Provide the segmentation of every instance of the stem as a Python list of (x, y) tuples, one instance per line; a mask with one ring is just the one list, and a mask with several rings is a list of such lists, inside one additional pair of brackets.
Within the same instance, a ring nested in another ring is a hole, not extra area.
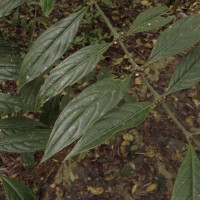
[(119, 38), (119, 34), (118, 33), (115, 29), (110, 22), (110, 21), (106, 16), (99, 6), (98, 5), (96, 1), (92, 2), (94, 1), (91, 2), (94, 3), (95, 6), (98, 11), (103, 18), (105, 22), (109, 28), (115, 39), (118, 39)]
[[(118, 39), (119, 44), (127, 57), (129, 60), (134, 69), (134, 70), (138, 70), (143, 80), (152, 94), (155, 98), (155, 100), (159, 100), (163, 97), (162, 96), (158, 94), (156, 90), (152, 87), (142, 72), (141, 69), (133, 59), (132, 56), (126, 47), (123, 42), (120, 38), (120, 36), (112, 25), (110, 21), (98, 5), (96, 1), (93, 2), (96, 8), (104, 20), (111, 32), (115, 38), (116, 39)], [(179, 121), (168, 107), (164, 102), (161, 102), (162, 106), (171, 119), (172, 119), (177, 126), (182, 132), (185, 136), (188, 142), (189, 142), (189, 138), (191, 137), (191, 133), (187, 131)]]

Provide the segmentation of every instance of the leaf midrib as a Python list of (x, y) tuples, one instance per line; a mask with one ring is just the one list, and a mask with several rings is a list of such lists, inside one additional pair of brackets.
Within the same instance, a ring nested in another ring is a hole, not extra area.
[[(94, 102), (88, 107), (87, 108), (84, 112), (82, 112), (79, 116), (75, 121), (76, 122), (74, 122), (69, 126), (73, 126), (83, 114), (84, 113), (88, 111), (89, 109), (90, 108), (94, 106), (99, 100), (109, 93), (111, 92), (109, 91), (115, 90), (113, 89), (124, 83), (128, 78), (124, 79), (126, 80), (120, 82), (119, 84), (115, 85), (105, 93), (103, 94), (105, 95), (101, 96)], [(61, 137), (56, 140), (56, 142), (54, 142), (54, 143), (51, 147), (51, 149), (53, 149), (59, 140), (64, 136), (66, 135), (64, 133)], [(64, 123), (63, 122), (63, 121), (59, 123), (60, 124)], [(48, 147), (49, 146), (47, 143), (47, 147)], [(71, 135), (70, 139), (72, 137)], [(49, 148), (47, 148), (45, 148), (47, 149)], [(51, 152), (50, 150), (49, 152)], [(55, 134), (55, 131), (54, 132)]]
[[(109, 132), (111, 132), (119, 126), (120, 126), (124, 123), (125, 123), (129, 120), (135, 116), (139, 114), (145, 110), (149, 107), (151, 106), (149, 105), (144, 108), (135, 113), (119, 124), (117, 124), (110, 129), (105, 132), (104, 133), (104, 134), (92, 141), (86, 145), (86, 146), (91, 144), (91, 143), (105, 135)], [(119, 131), (119, 130), (116, 130), (116, 131), (112, 133), (110, 137), (112, 137), (112, 135)], [(133, 126), (136, 126), (140, 123), (137, 124)], [(123, 128), (121, 129), (120, 130), (121, 130), (125, 129)], [(84, 149), (86, 147), (84, 146), (83, 146)], [(83, 136), (84, 138), (84, 133)]]
[(10, 181), (6, 181), (8, 180), (6, 179), (3, 178), (3, 179), (15, 192), (22, 200), (24, 199), (23, 196), (22, 197), (20, 193)]
[[(80, 18), (81, 18), (82, 15), (85, 10), (84, 8), (81, 13), (80, 11), (80, 14), (71, 22), (70, 23), (67, 28), (68, 29), (64, 28), (64, 29), (60, 34), (56, 36), (56, 40), (55, 40), (45, 49), (46, 50), (41, 53), (43, 54), (40, 54), (36, 60), (32, 63), (31, 67), (30, 67), (26, 70), (26, 74), (27, 74), (35, 68), (32, 67), (36, 64), (35, 63), (39, 62), (37, 61), (40, 60), (42, 56), (43, 56), (45, 52), (49, 50), (55, 43), (56, 42), (58, 41), (65, 32), (69, 31), (69, 28), (76, 23), (76, 21)], [(27, 81), (29, 82), (35, 78), (31, 79), (31, 78)], [(24, 84), (20, 86), (22, 86), (26, 83), (23, 83)], [(24, 81), (26, 82), (26, 80)], [(24, 64), (23, 65), (24, 67)]]
[(197, 63), (199, 62), (200, 58), (200, 57), (190, 65), (193, 66), (188, 69), (190, 70), (185, 70), (187, 71), (183, 72), (182, 76), (177, 79), (173, 85), (171, 85), (168, 91), (169, 94), (170, 90), (174, 91), (172, 89), (178, 84), (181, 79), (185, 79), (184, 78), (189, 72), (190, 74), (190, 72)]
[[(160, 54), (172, 44), (178, 40), (182, 39), (180, 38), (185, 38), (181, 36), (180, 37), (180, 33), (175, 39), (174, 37), (174, 41), (173, 39), (169, 44), (165, 46), (156, 54), (147, 62), (151, 63), (153, 59), (153, 63), (154, 62), (154, 58), (158, 55)], [(192, 30), (193, 27), (192, 27), (188, 30)], [(182, 25), (184, 24), (179, 24), (179, 26)], [(178, 30), (180, 29), (178, 28), (177, 28)]]
[[(77, 65), (74, 66), (76, 67), (74, 67), (69, 71), (63, 75), (60, 79), (55, 82), (55, 84), (51, 85), (51, 87), (47, 89), (50, 90), (54, 87), (56, 87), (54, 86), (58, 84), (57, 83), (61, 80), (65, 79), (67, 75), (68, 76), (73, 70), (75, 70), (83, 64), (94, 57), (97, 56), (99, 57), (99, 52), (102, 53), (100, 52), (107, 48), (108, 45), (106, 45), (106, 46), (95, 53), (93, 54), (89, 57)], [(51, 73), (49, 77), (50, 79), (51, 77)], [(62, 69), (61, 67), (59, 70)], [(53, 70), (52, 73), (53, 75)], [(55, 69), (56, 71), (56, 68)], [(58, 76), (57, 77), (58, 79)]]

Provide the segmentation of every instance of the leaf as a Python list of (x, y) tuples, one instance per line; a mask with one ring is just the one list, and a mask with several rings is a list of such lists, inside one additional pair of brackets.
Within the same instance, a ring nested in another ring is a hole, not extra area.
[(0, 0), (0, 17), (2, 17), (6, 16), (10, 14), (12, 10), (19, 6), (25, 2), (25, 0)]
[(112, 0), (101, 0), (101, 2), (102, 2), (108, 6), (109, 7), (113, 8), (113, 5)]
[(19, 75), (19, 72), (21, 64), (21, 59), (19, 58), (0, 58), (0, 80), (17, 80)]
[(164, 31), (163, 32), (159, 37), (155, 45), (154, 46), (148, 62), (149, 63), (151, 63), (161, 59), (164, 58), (175, 55), (181, 52), (195, 44), (195, 43), (199, 41), (200, 37), (200, 15), (196, 14), (189, 16), (181, 19), (175, 23), (170, 27)]
[(10, 118), (0, 119), (0, 129), (29, 129), (39, 127), (45, 127), (45, 125), (38, 121), (24, 117), (8, 117)]
[(3, 93), (0, 93), (0, 115), (12, 113), (17, 112), (24, 110), (29, 110), (29, 111), (33, 110), (30, 106), (22, 102), (21, 98), (13, 96), (8, 95)]
[(200, 45), (195, 48), (183, 59), (181, 63), (177, 66), (175, 71), (171, 78), (168, 89), (167, 94), (168, 94), (188, 88), (194, 85), (200, 81)]
[(40, 0), (40, 3), (42, 10), (43, 13), (47, 18), (48, 16), (52, 11), (55, 4), (56, 0)]
[[(47, 141), (49, 137), (50, 133), (50, 131), (46, 129), (14, 129), (14, 131), (11, 129), (6, 129), (6, 135), (2, 136), (0, 142), (0, 151), (2, 151), (14, 153), (18, 153), (33, 152), (37, 150), (43, 149), (46, 147)], [(4, 132), (4, 129), (1, 130)]]
[(61, 20), (46, 30), (33, 44), (28, 53), (25, 57), (21, 67), (20, 73), (19, 84), (20, 88), (26, 84), (42, 74), (57, 60), (61, 57), (69, 46), (76, 34), (80, 23), (86, 10), (85, 7), (77, 12)]
[(133, 35), (131, 34), (142, 32), (151, 30), (162, 27), (171, 21), (172, 21), (173, 17), (162, 17), (161, 15), (165, 13), (169, 10), (166, 6), (158, 6), (160, 7), (156, 7), (150, 8), (140, 14), (135, 20), (131, 26), (129, 30), (126, 35)]
[(60, 103), (61, 97), (59, 94), (58, 96), (56, 96), (50, 100), (46, 102), (42, 108), (42, 112), (40, 116), (40, 121), (43, 123), (48, 125), (49, 126), (51, 125), (56, 121), (57, 117), (59, 114)]
[(172, 195), (172, 200), (199, 200), (200, 198), (200, 186), (199, 188), (200, 182), (200, 162), (192, 146), (190, 145), (182, 164), (181, 165), (179, 169), (178, 173), (173, 190)]
[(0, 53), (1, 57), (10, 55), (17, 50), (17, 48), (10, 45), (7, 41), (1, 40), (0, 41)]
[(6, 191), (7, 199), (10, 200), (35, 200), (37, 199), (35, 195), (33, 193), (30, 188), (27, 187), (27, 186), (20, 182), (16, 180), (5, 176), (1, 176), (1, 177), (3, 184), (4, 190)]
[(103, 53), (107, 50), (110, 45), (106, 44), (96, 44), (86, 47), (85, 47), (80, 50), (76, 52), (58, 65), (55, 69), (52, 70), (50, 75), (45, 81), (40, 91), (40, 95), (39, 99), (43, 99), (44, 102), (49, 99), (57, 95), (62, 92), (65, 88), (70, 86), (77, 82), (87, 75), (94, 69), (101, 58)]
[(88, 130), (85, 132), (83, 136), (78, 142), (66, 158), (67, 160), (75, 155), (76, 155), (85, 151), (87, 151), (99, 145), (100, 145), (109, 139), (118, 132), (124, 129), (130, 128), (136, 126), (142, 122), (147, 116), (149, 112), (151, 105), (149, 102), (143, 102), (139, 103), (132, 103), (126, 104), (113, 110), (112, 110), (106, 114)]
[(21, 90), (21, 98), (23, 102), (27, 104), (36, 109), (39, 109), (37, 108), (36, 107), (36, 102), (37, 96), (41, 87), (41, 85), (42, 85), (44, 81), (43, 76), (40, 76), (38, 77), (25, 85)]
[(25, 169), (26, 169), (26, 172), (31, 173), (33, 169), (35, 161), (34, 156), (35, 152), (25, 152), (27, 153), (22, 153), (20, 154), (21, 160)]
[(61, 113), (55, 124), (48, 142), (44, 156), (42, 161), (46, 160), (65, 147), (73, 142), (80, 137), (80, 136), (106, 113), (114, 107), (120, 100), (123, 96), (128, 86), (130, 79), (130, 77), (122, 80), (105, 79), (96, 83), (91, 86), (87, 88), (79, 95), (70, 102)]

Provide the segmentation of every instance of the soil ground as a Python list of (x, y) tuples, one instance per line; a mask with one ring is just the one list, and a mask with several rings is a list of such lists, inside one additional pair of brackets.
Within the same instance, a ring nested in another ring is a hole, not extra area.
[[(68, 162), (61, 164), (61, 162), (70, 148), (65, 149), (53, 158), (39, 165), (43, 152), (37, 152), (35, 155), (35, 163), (32, 170), (28, 173), (22, 162), (20, 155), (16, 154), (0, 153), (0, 173), (15, 178), (24, 182), (32, 188), (40, 200), (63, 200), (67, 199), (76, 200), (148, 200), (170, 200), (171, 193), (177, 172), (183, 158), (187, 149), (187, 143), (182, 133), (170, 119), (159, 104), (153, 111), (152, 109), (150, 116), (141, 124), (135, 128), (124, 131), (117, 135), (106, 143), (88, 152), (75, 157)], [(191, 131), (200, 126), (200, 85), (197, 85), (190, 89), (179, 92), (167, 98), (167, 102), (178, 118)], [(137, 15), (150, 6), (164, 5), (162, 1), (141, 1), (117, 0), (113, 1), (114, 7), (110, 8), (103, 4), (99, 4), (115, 27), (122, 31), (127, 31), (130, 25)], [(112, 37), (108, 29), (100, 17), (96, 14), (95, 18), (88, 15), (78, 34), (78, 38), (73, 47), (67, 55), (81, 47), (105, 38), (107, 41), (111, 41)], [(148, 66), (145, 73), (152, 85), (159, 93), (163, 93), (168, 84), (175, 67), (180, 61), (184, 55), (182, 54), (157, 63), (153, 66)], [(163, 29), (148, 32), (136, 34), (136, 36), (126, 38), (124, 42), (138, 64), (142, 65), (149, 57), (153, 44)], [(113, 75), (122, 77), (125, 74), (131, 73), (131, 66), (117, 43), (110, 48), (98, 66), (99, 70), (104, 67), (109, 68)], [(34, 41), (40, 33), (54, 21), (68, 15), (77, 6), (83, 3), (82, 1), (69, 1), (61, 0), (56, 7), (48, 19), (42, 16), (38, 7), (36, 10), (39, 17), (33, 39)], [(30, 41), (28, 34), (28, 28), (21, 29), (20, 25), (12, 26), (9, 22), (10, 16), (4, 21), (0, 21), (0, 29), (2, 37), (14, 41), (20, 47), (22, 56), (27, 51)], [(129, 96), (136, 101), (144, 101), (151, 100), (152, 96), (144, 84), (141, 82), (140, 77), (134, 77), (129, 91)], [(183, 16), (200, 12), (200, 3), (193, 1), (187, 1), (177, 8), (175, 15), (177, 19)], [(9, 92), (16, 95), (16, 83), (8, 81), (1, 84), (0, 89), (4, 92)], [(19, 11), (21, 14), (21, 21), (27, 15), (29, 19), (34, 15), (34, 11), (28, 12), (26, 8), (22, 6)], [(78, 94), (83, 86), (77, 85), (74, 88), (74, 94)], [(4, 200), (4, 192), (0, 188), (0, 199)]]

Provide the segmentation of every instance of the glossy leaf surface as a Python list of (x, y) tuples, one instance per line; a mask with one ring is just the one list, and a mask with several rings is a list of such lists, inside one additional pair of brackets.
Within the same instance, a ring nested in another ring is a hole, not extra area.
[(40, 0), (40, 4), (42, 9), (43, 14), (46, 16), (48, 16), (51, 12), (52, 11), (55, 4), (56, 0)]
[(0, 58), (0, 80), (16, 80), (18, 79), (21, 62), (21, 59), (17, 58)]
[(13, 96), (8, 95), (3, 93), (0, 93), (0, 115), (5, 114), (7, 114), (21, 111), (22, 110), (34, 110), (28, 105), (23, 103), (21, 99), (21, 98)]
[(120, 100), (123, 96), (128, 86), (130, 79), (130, 77), (123, 80), (105, 79), (96, 83), (91, 86), (87, 88), (79, 95), (68, 104), (61, 113), (55, 124), (48, 143), (43, 160), (43, 161), (49, 158), (56, 153), (79, 138), (88, 129), (106, 113), (114, 107)]
[(0, 17), (3, 17), (9, 15), (11, 11), (15, 8), (19, 6), (25, 2), (25, 0), (0, 0)]
[(172, 195), (172, 200), (199, 200), (200, 198), (200, 186), (199, 188), (200, 182), (200, 163), (199, 159), (196, 154), (192, 146), (190, 145), (183, 162), (180, 167), (178, 173), (175, 183)]
[(175, 55), (182, 52), (186, 49), (190, 47), (200, 40), (200, 15), (196, 14), (189, 16), (181, 19), (165, 30), (159, 37), (154, 46), (148, 62), (151, 63), (161, 59), (164, 58)]
[(176, 68), (176, 69), (172, 77), (171, 78), (167, 93), (169, 94), (184, 89), (188, 88), (194, 85), (200, 81), (200, 44), (199, 46), (193, 49), (182, 61)]
[(2, 129), (2, 132), (6, 131), (6, 135), (5, 133), (3, 137), (1, 137), (0, 144), (0, 151), (10, 152), (12, 153), (16, 153), (33, 152), (37, 150), (44, 149), (47, 143), (50, 133), (50, 131), (45, 129), (5, 129), (7, 130)]
[(162, 17), (161, 15), (168, 11), (169, 9), (165, 6), (159, 6), (161, 7), (156, 7), (150, 8), (147, 10), (141, 13), (136, 19), (131, 26), (128, 32), (127, 31), (127, 35), (130, 35), (135, 33), (147, 31), (162, 27), (163, 26), (170, 22), (174, 18), (170, 17)]
[(106, 114), (96, 123), (87, 131), (85, 132), (83, 136), (78, 142), (67, 157), (66, 159), (68, 159), (73, 156), (75, 155), (91, 149), (99, 145), (100, 145), (109, 139), (115, 134), (121, 130), (129, 128), (136, 126), (145, 120), (149, 112), (151, 104), (147, 102), (143, 102), (139, 103), (132, 103), (126, 104), (121, 107), (112, 110)]
[(4, 190), (6, 191), (6, 195), (8, 200), (34, 200), (38, 199), (36, 197), (30, 189), (24, 184), (16, 180), (5, 176), (1, 176), (1, 177), (3, 184)]
[(55, 69), (52, 70), (49, 77), (45, 80), (44, 84), (41, 89), (40, 94), (40, 98), (44, 101), (53, 97), (57, 95), (62, 92), (65, 88), (70, 86), (77, 82), (90, 73), (95, 67), (100, 60), (102, 56), (103, 53), (107, 50), (110, 45), (106, 44), (97, 44), (86, 47), (85, 47), (80, 50), (76, 52), (58, 65)]
[(25, 84), (29, 82), (37, 77), (47, 70), (52, 64), (62, 56), (75, 36), (86, 9), (84, 8), (77, 12), (59, 21), (46, 30), (33, 44), (28, 53), (25, 57), (22, 64), (20, 72), (20, 76), (19, 80), (20, 88)]

